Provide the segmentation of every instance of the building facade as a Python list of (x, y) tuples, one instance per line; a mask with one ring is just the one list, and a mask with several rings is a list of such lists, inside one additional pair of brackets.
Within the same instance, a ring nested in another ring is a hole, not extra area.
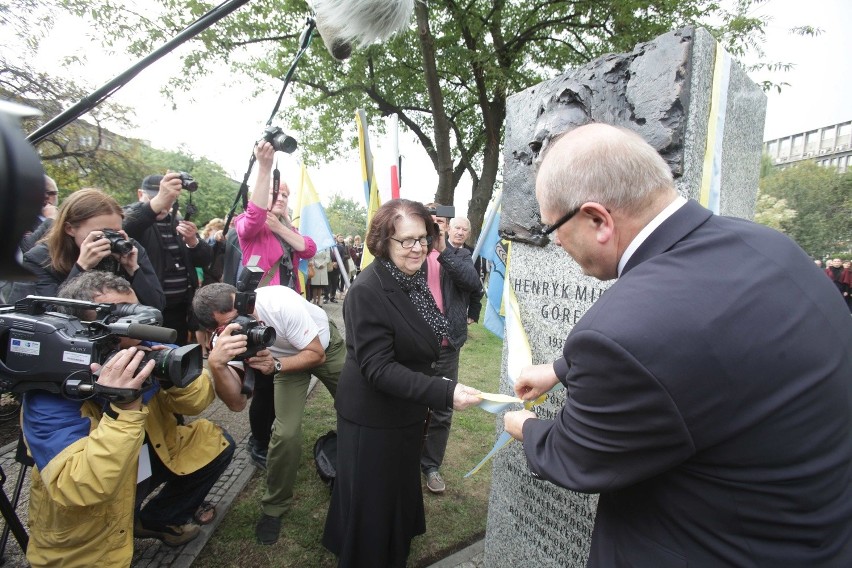
[(852, 120), (787, 136), (781, 138), (764, 141), (763, 152), (771, 157), (775, 167), (782, 169), (806, 160), (814, 161), (818, 165), (835, 169), (841, 174), (852, 170)]

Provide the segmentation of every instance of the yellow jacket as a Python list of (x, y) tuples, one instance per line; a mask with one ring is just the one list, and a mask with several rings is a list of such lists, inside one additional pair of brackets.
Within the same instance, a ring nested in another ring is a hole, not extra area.
[[(32, 566), (101, 566), (108, 567), (129, 566), (132, 559), (134, 510), (139, 455), (147, 432), (151, 446), (166, 467), (178, 475), (191, 473), (204, 466), (220, 454), (228, 445), (220, 428), (208, 420), (200, 419), (187, 425), (179, 426), (174, 414), (197, 415), (211, 403), (215, 396), (208, 372), (204, 372), (185, 389), (158, 390), (144, 400), (141, 411), (123, 411), (111, 405), (117, 417), (104, 414), (102, 406), (94, 401), (74, 402), (46, 392), (32, 391), (25, 394), (22, 416), (25, 438), (37, 465), (33, 468), (28, 524), (30, 536), (27, 557)], [(87, 435), (81, 435), (81, 419), (89, 422)], [(46, 427), (55, 433), (50, 436), (40, 436)], [(41, 469), (37, 464), (52, 455)]]

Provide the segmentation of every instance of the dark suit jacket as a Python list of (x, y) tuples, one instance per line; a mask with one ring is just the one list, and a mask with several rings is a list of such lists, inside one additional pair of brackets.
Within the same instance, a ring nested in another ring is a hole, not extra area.
[(347, 357), (339, 380), (335, 406), (341, 416), (360, 425), (375, 428), (392, 428), (408, 426), (425, 419), (428, 408), (444, 410), (452, 406), (454, 383), (432, 374), (440, 354), (439, 339), (419, 314), (407, 296), (384, 266), (376, 259), (355, 280), (347, 294), (343, 309), (346, 334)]
[(630, 259), (618, 281), (589, 310), (565, 340), (564, 357), (553, 365), (568, 391), (565, 405), (554, 421), (528, 420), (524, 426), (524, 449), (532, 472), (577, 492), (601, 492), (589, 566), (852, 566), (852, 318), (833, 286), (800, 248), (779, 232), (742, 220), (715, 216), (695, 202), (689, 202), (655, 230)]

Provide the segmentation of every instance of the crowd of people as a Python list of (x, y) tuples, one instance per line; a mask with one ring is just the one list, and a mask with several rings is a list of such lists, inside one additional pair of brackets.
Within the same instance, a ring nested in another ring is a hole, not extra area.
[[(178, 210), (185, 182), (176, 171), (143, 178), (135, 202), (123, 207), (99, 189), (78, 189), (58, 205), (56, 184), (46, 178), (43, 218), (21, 245), (23, 264), (35, 278), (12, 286), (7, 302), (32, 294), (100, 304), (143, 304), (160, 314), (160, 325), (176, 330), (175, 345), (121, 337), (112, 356), (90, 364), (101, 394), (80, 401), (37, 389), (23, 394), (22, 438), (33, 461), (27, 558), (32, 565), (128, 566), (133, 555), (133, 537), (157, 539), (170, 546), (186, 544), (217, 516), (206, 494), (231, 462), (236, 443), (221, 426), (196, 417), (218, 397), (234, 413), (249, 408), (249, 453), (267, 477), (254, 535), (264, 546), (277, 542), (295, 496), (306, 396), (314, 375), (334, 397), (338, 439), (337, 472), (321, 542), (346, 566), (405, 566), (413, 537), (425, 533), (424, 492), (443, 494), (447, 485), (441, 470), (454, 413), (480, 403), (482, 393), (459, 382), (460, 351), (481, 311), (483, 267), (471, 257), (469, 220), (439, 216), (440, 205), (395, 198), (378, 208), (364, 237), (335, 235), (335, 244), (323, 250), (292, 225), (288, 186), (272, 175), (274, 148), (264, 140), (255, 147), (258, 173), (248, 204), (225, 235), (223, 219), (212, 219), (201, 231)], [(520, 399), (534, 400), (561, 382), (567, 389), (565, 406), (547, 421), (526, 410), (505, 413), (505, 430), (522, 443), (531, 474), (575, 491), (601, 492), (589, 565), (666, 565), (674, 558), (697, 565), (852, 565), (852, 323), (831, 285), (848, 305), (852, 282), (849, 263), (834, 258), (825, 269), (830, 284), (795, 243), (768, 228), (719, 216), (677, 194), (669, 168), (656, 151), (632, 132), (604, 125), (586, 125), (553, 141), (540, 159), (536, 188), (545, 230), (592, 278), (618, 280), (572, 330), (557, 361), (524, 368), (514, 387)], [(207, 363), (187, 383), (153, 379), (155, 352), (197, 342)], [(90, 305), (58, 307), (85, 322), (96, 317)], [(322, 306), (342, 302), (344, 335)], [(250, 273), (258, 277), (255, 292), (235, 287)], [(375, 260), (362, 267), (365, 245)], [(303, 289), (299, 262), (309, 266)]]
[[(478, 402), (476, 391), (458, 384), (458, 352), (467, 335), (467, 325), (478, 318), (483, 288), (469, 250), (449, 229), (450, 220), (432, 215), (423, 204), (397, 200), (384, 205), (366, 239), (377, 261), (362, 274), (362, 236), (335, 235), (335, 245), (323, 250), (292, 225), (287, 183), (273, 187), (273, 146), (262, 140), (255, 146), (258, 174), (245, 211), (234, 218), (232, 231), (225, 235), (223, 218), (212, 219), (201, 229), (182, 216), (178, 202), (186, 189), (180, 172), (145, 176), (136, 191), (136, 201), (124, 206), (96, 187), (74, 191), (59, 205), (57, 185), (46, 176), (43, 216), (21, 244), (22, 263), (34, 276), (3, 291), (9, 304), (31, 294), (101, 304), (140, 304), (158, 313), (158, 324), (176, 331), (173, 345), (121, 337), (108, 360), (90, 362), (93, 378), (102, 388), (94, 398), (75, 400), (37, 389), (24, 393), (22, 409), (23, 440), (34, 462), (27, 557), (31, 565), (130, 565), (134, 538), (155, 538), (170, 546), (186, 544), (217, 516), (215, 505), (206, 500), (207, 493), (231, 461), (236, 444), (227, 431), (206, 419), (185, 420), (203, 412), (217, 396), (231, 411), (249, 410), (248, 450), (253, 461), (266, 472), (266, 487), (255, 531), (259, 544), (275, 544), (292, 499), (302, 445), (302, 419), (311, 376), (316, 376), (335, 398), (340, 377), (348, 377), (346, 403), (356, 401), (365, 386), (379, 397), (364, 407), (402, 406), (376, 425), (363, 412), (339, 407), (341, 479), (358, 468), (402, 461), (399, 480), (392, 467), (369, 483), (376, 499), (364, 492), (357, 499), (370, 501), (367, 509), (344, 512), (338, 502), (354, 496), (335, 493), (325, 543), (341, 553), (341, 565), (363, 565), (366, 558), (384, 559), (374, 565), (404, 565), (410, 541), (424, 527), (421, 474), (430, 492), (442, 493), (446, 487), (438, 472), (449, 435), (451, 412)], [(196, 343), (206, 362), (187, 385), (153, 378), (153, 352)], [(358, 319), (368, 311), (360, 300), (377, 272), (405, 280), (393, 285), (400, 292), (386, 308), (404, 311), (388, 314), (385, 331)], [(374, 511), (388, 518), (372, 530), (371, 543), (389, 539), (387, 550), (374, 550), (356, 536)], [(263, 272), (250, 303), (244, 304), (236, 284), (249, 270)], [(347, 342), (321, 306), (344, 301)], [(252, 345), (246, 324), (273, 329), (276, 337), (270, 344)], [(350, 449), (351, 424), (374, 430), (377, 439)], [(88, 322), (101, 316), (97, 311), (57, 303), (53, 308)], [(424, 352), (415, 354), (396, 344), (406, 335), (412, 344), (424, 339), (420, 333), (428, 333)], [(384, 369), (361, 371), (376, 351), (383, 352)], [(414, 218), (418, 239), (397, 238)], [(404, 442), (408, 449), (404, 456), (382, 441)], [(309, 277), (299, 279), (299, 262), (307, 261)], [(394, 524), (404, 517), (406, 525), (398, 533)]]

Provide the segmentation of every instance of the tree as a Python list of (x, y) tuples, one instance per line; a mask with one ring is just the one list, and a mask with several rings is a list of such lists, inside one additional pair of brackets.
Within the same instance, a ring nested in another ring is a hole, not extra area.
[(848, 257), (852, 251), (852, 173), (838, 174), (835, 169), (820, 167), (810, 161), (775, 173), (761, 180), (760, 185), (761, 194), (779, 200), (785, 200), (787, 206), (796, 212), (796, 216), (780, 222), (782, 230), (792, 238), (809, 254), (815, 258), (830, 256)]
[(787, 203), (785, 199), (779, 199), (759, 191), (755, 210), (754, 221), (782, 232), (784, 232), (784, 224), (793, 220), (796, 216), (796, 211), (788, 208)]
[[(416, 27), (384, 44), (358, 52), (344, 64), (335, 64), (324, 50), (313, 50), (311, 63), (302, 65), (294, 78), (294, 95), (300, 112), (291, 121), (299, 128), (307, 159), (327, 159), (357, 145), (351, 130), (353, 110), (365, 106), (371, 115), (398, 115), (400, 122), (420, 140), (439, 176), (434, 200), (453, 205), (455, 188), (466, 172), (474, 184), (468, 214), (476, 235), (500, 172), (501, 146), (507, 96), (610, 51), (628, 51), (636, 44), (683, 25), (704, 24), (736, 55), (759, 48), (765, 21), (745, 15), (757, 0), (738, 0), (731, 11), (710, 0), (573, 0), (434, 0), (416, 3)], [(297, 36), (308, 10), (305, 0), (258, 0), (198, 37), (197, 49), (185, 57), (188, 73), (203, 73), (209, 62), (225, 60), (263, 81), (284, 76), (296, 49)], [(106, 42), (115, 42), (135, 29), (129, 49), (139, 56), (204, 12), (206, 4), (173, 0), (157, 0), (163, 14), (159, 18), (135, 17), (117, 3), (86, 0), (61, 0), (74, 13), (91, 16), (108, 32)], [(762, 66), (773, 69), (785, 64), (765, 62)], [(803, 26), (797, 33), (817, 33)], [(248, 60), (240, 58), (242, 52), (251, 54)]]
[(366, 207), (357, 204), (354, 200), (344, 198), (339, 195), (334, 195), (329, 205), (326, 209), (326, 213), (332, 230), (334, 234), (353, 235), (364, 235), (366, 228)]

